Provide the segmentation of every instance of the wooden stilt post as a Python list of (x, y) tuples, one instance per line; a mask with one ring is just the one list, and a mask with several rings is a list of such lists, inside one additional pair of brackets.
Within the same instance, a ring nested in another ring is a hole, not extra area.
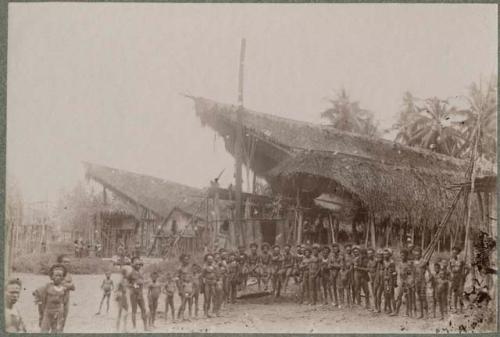
[(491, 208), (490, 200), (490, 196), (489, 192), (485, 192), (484, 194), (485, 208), (486, 227), (486, 232), (490, 235), (492, 234), (491, 227), (490, 222), (491, 224), (490, 217), (490, 206)]
[(329, 212), (328, 214), (328, 218), (330, 226), (331, 233), (332, 243), (336, 243), (336, 240), (334, 226), (334, 219), (333, 219), (331, 214)]
[[(213, 228), (212, 249), (213, 250), (214, 249), (218, 239), (219, 227), (220, 216), (219, 199), (219, 191), (217, 186), (215, 190), (214, 201), (214, 211), (215, 217), (212, 228)], [(231, 233), (231, 240), (235, 239), (234, 238), (234, 233), (235, 232)], [(233, 229), (234, 231), (234, 226), (231, 226)]]
[[(477, 191), (476, 194), (479, 207), (480, 217), (480, 228), (483, 229), (486, 224), (485, 217), (485, 213), (483, 205), (483, 199), (481, 195), (481, 192)], [(486, 229), (485, 232), (487, 231)]]
[(376, 246), (376, 241), (375, 224), (375, 218), (374, 214), (372, 214), (370, 223), (371, 229), (371, 245), (374, 250)]
[(365, 244), (364, 242), (365, 248), (368, 245), (370, 228), (370, 224), (372, 220), (371, 218), (371, 214), (369, 214), (367, 221), (365, 225)]
[(302, 239), (303, 227), (302, 229), (303, 223), (302, 224), (303, 220), (302, 212), (300, 208), (300, 191), (301, 190), (297, 189), (296, 202), (296, 211), (298, 215), (297, 234), (297, 244), (301, 244), (302, 243)]

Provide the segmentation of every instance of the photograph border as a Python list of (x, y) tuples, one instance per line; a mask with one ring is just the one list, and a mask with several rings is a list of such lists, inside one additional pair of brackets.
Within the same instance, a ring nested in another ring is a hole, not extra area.
[[(8, 3), (83, 3), (165, 3), (204, 3), (208, 4), (213, 3), (247, 3), (264, 4), (269, 3), (292, 4), (314, 4), (318, 3), (347, 4), (439, 4), (497, 4), (497, 21), (500, 6), (498, 1), (492, 0), (468, 1), (437, 1), (433, 0), (421, 1), (373, 1), (369, 0), (353, 1), (342, 0), (332, 1), (324, 0), (314, 1), (297, 0), (299, 1), (279, 0), (257, 1), (248, 0), (238, 1), (225, 0), (215, 1), (194, 0), (190, 1), (178, 0), (152, 0), (146, 1), (124, 0), (82, 0), (78, 1), (68, 0), (0, 0), (0, 122), (0, 200), (4, 207), (0, 207), (0, 215), (4, 230), (0, 231), (0, 243), (4, 260), (0, 265), (0, 289), (3, 289), (7, 269), (8, 257), (8, 250), (5, 244), (6, 231), (5, 220), (6, 176), (6, 163), (7, 101), (7, 89), (8, 21)], [(270, 335), (279, 337), (300, 336), (311, 335), (302, 333), (285, 333), (281, 334), (269, 333), (159, 333), (133, 333), (134, 336), (219, 336), (255, 336)], [(381, 336), (418, 336), (435, 335), (430, 333), (386, 333), (382, 334), (340, 333), (324, 334), (315, 332), (314, 336)], [(497, 332), (479, 333), (473, 333), (478, 336), (496, 336), (500, 331), (500, 314), (497, 306)], [(4, 306), (0, 305), (0, 336), (4, 331), (5, 323)], [(98, 334), (82, 333), (63, 333), (68, 336), (94, 336)], [(123, 333), (102, 333), (106, 336), (123, 336)], [(37, 333), (29, 333), (39, 336), (54, 336), (53, 334)], [(497, 235), (497, 261), (500, 256), (500, 250), (498, 246), (498, 233)], [(0, 291), (1, 303), (4, 303), (4, 292)], [(498, 56), (500, 51), (497, 44), (497, 73), (498, 71)], [(497, 303), (500, 303), (500, 292), (497, 291)], [(19, 334), (11, 333), (6, 333), (5, 336), (14, 336)], [(497, 181), (497, 196), (500, 185)], [(500, 226), (497, 218), (497, 233)], [(500, 203), (497, 197), (497, 209)], [(498, 148), (497, 150), (497, 168), (498, 164)], [(497, 102), (499, 97), (497, 91)], [(457, 333), (447, 335), (458, 335)], [(497, 126), (497, 136), (499, 131)]]

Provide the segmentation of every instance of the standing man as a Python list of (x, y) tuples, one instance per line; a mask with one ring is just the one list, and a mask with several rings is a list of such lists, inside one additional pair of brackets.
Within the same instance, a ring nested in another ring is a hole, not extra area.
[(243, 244), (238, 247), (238, 254), (237, 259), (239, 266), (239, 278), (240, 290), (242, 290), (246, 288), (247, 281), (248, 275), (248, 265), (247, 267), (248, 260), (248, 256), (245, 252), (246, 248)]
[(271, 274), (273, 294), (277, 297), (281, 296), (280, 295), (282, 283), (282, 268), (283, 260), (280, 249), (280, 245), (273, 245), (273, 251), (271, 259)]
[(376, 309), (375, 298), (375, 282), (377, 265), (378, 263), (375, 256), (375, 252), (373, 248), (368, 248), (367, 251), (367, 255), (366, 266), (367, 270), (368, 292), (373, 296), (373, 300), (375, 305), (375, 309)]
[(406, 304), (406, 315), (411, 318), (414, 306), (412, 293), (413, 291), (414, 278), (413, 263), (408, 260), (409, 252), (406, 250), (401, 250), (401, 262), (399, 265), (399, 279), (398, 294), (396, 302), (396, 310), (390, 315), (394, 316), (398, 315), (401, 306), (404, 300)]
[(383, 256), (383, 252), (380, 248), (376, 253), (376, 264), (375, 275), (373, 283), (374, 297), (375, 308), (377, 313), (380, 313), (381, 311), (382, 295), (384, 290), (383, 285), (384, 277)]
[(332, 253), (329, 260), (331, 284), (335, 306), (339, 307), (338, 290), (338, 276), (341, 268), (343, 264), (343, 257), (340, 253), (339, 247), (337, 243), (332, 243)]
[(68, 270), (69, 270), (70, 260), (66, 255), (59, 255), (57, 259), (57, 263), (63, 265), (66, 270), (64, 278), (61, 285), (65, 288), (64, 305), (64, 313), (62, 321), (62, 327), (61, 333), (64, 329), (65, 325), (69, 311), (70, 301), (70, 291), (74, 291), (76, 289), (71, 276)]
[(465, 265), (463, 260), (459, 256), (461, 250), (457, 245), (452, 248), (451, 256), (449, 262), (449, 270), (451, 273), (451, 289), (450, 295), (453, 299), (453, 304), (454, 312), (457, 313), (458, 311), (458, 306), (460, 306), (460, 313), (463, 309), (463, 302), (462, 298), (464, 283), (465, 276), (464, 269)]
[(143, 321), (144, 329), (146, 331), (148, 331), (146, 307), (143, 294), (144, 281), (144, 277), (141, 271), (142, 263), (139, 257), (136, 256), (132, 258), (132, 265), (133, 269), (128, 276), (128, 281), (130, 292), (130, 300), (132, 311), (132, 321), (133, 329), (136, 330), (136, 321), (137, 307), (139, 306), (141, 313), (141, 317)]
[(208, 253), (205, 257), (205, 264), (202, 270), (202, 274), (201, 275), (204, 286), (204, 311), (205, 317), (210, 318), (209, 312), (211, 305), (215, 307), (216, 303), (215, 294), (216, 287), (216, 283), (218, 278), (218, 269), (214, 262), (214, 258), (212, 254)]
[[(183, 288), (183, 280), (185, 279), (185, 275), (189, 274), (191, 271), (190, 259), (190, 255), (186, 254), (181, 254), (179, 257), (180, 262), (180, 266), (177, 269), (175, 279), (178, 292), (181, 301), (182, 304), (184, 300), (183, 295), (184, 297)], [(177, 315), (177, 319), (181, 319), (181, 310), (182, 306), (180, 306)]]
[(397, 273), (395, 264), (392, 258), (392, 250), (389, 248), (385, 248), (383, 252), (383, 276), (384, 298), (384, 311), (390, 314), (395, 310), (394, 295), (394, 289), (396, 284), (397, 278)]
[(269, 253), (269, 249), (270, 247), (268, 243), (264, 242), (261, 247), (262, 254), (260, 260), (260, 262), (261, 278), (264, 284), (264, 291), (268, 291), (268, 285), (271, 274), (271, 254)]
[(349, 289), (346, 290), (351, 292), (351, 296), (350, 297), (353, 303), (354, 301), (354, 275), (353, 271), (354, 263), (354, 258), (352, 254), (352, 246), (351, 244), (348, 244), (344, 245), (344, 252), (343, 252), (345, 268), (348, 272), (350, 280), (349, 281)]
[(312, 249), (312, 254), (309, 260), (309, 287), (312, 294), (312, 305), (317, 305), (318, 293), (320, 286), (320, 266), (321, 260), (319, 256), (319, 248), (320, 248), (319, 244), (313, 244)]
[(304, 299), (306, 299), (306, 304), (310, 303), (310, 292), (309, 275), (309, 265), (311, 261), (311, 249), (308, 247), (304, 247), (304, 256), (300, 262), (299, 269), (301, 276), (301, 280), (302, 286), (299, 305), (300, 304), (304, 303)]
[(353, 254), (353, 282), (354, 280), (353, 287), (354, 290), (353, 295), (353, 304), (361, 305), (361, 295), (360, 297), (361, 292), (363, 273), (362, 258), (360, 254), (360, 250), (359, 246), (355, 245), (352, 250)]
[(295, 259), (292, 253), (291, 252), (291, 245), (289, 244), (285, 244), (284, 246), (283, 259), (283, 277), (282, 281), (284, 289), (284, 293), (286, 293), (286, 288), (287, 290), (288, 283), (293, 274), (294, 265)]
[(415, 276), (415, 293), (419, 303), (420, 313), (419, 318), (427, 317), (428, 313), (427, 288), (427, 284), (426, 277), (430, 272), (428, 266), (428, 262), (422, 258), (422, 250), (418, 247), (413, 248), (413, 255), (414, 259), (413, 263)]
[(320, 260), (320, 280), (321, 286), (323, 290), (324, 300), (324, 304), (327, 305), (328, 303), (328, 297), (330, 297), (330, 300), (333, 301), (331, 288), (330, 283), (330, 250), (329, 246), (324, 246), (321, 253)]

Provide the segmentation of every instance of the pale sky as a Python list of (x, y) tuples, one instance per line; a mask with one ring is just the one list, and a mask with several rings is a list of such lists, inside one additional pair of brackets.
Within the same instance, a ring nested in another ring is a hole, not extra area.
[(155, 176), (202, 188), (225, 167), (222, 184), (227, 185), (233, 178), (233, 160), (226, 152), (220, 137), (214, 143), (214, 131), (202, 127), (194, 112), (193, 103), (178, 93), (188, 93), (230, 103), (236, 103), (239, 48), (241, 37), (247, 38), (245, 104), (248, 108), (305, 121), (321, 122), (320, 113), (327, 105), (324, 98), (344, 86), (365, 109), (372, 110), (383, 127), (389, 127), (394, 121), (404, 92), (408, 90), (419, 97), (437, 96), (443, 98), (465, 94), (469, 84), (497, 72), (497, 5), (301, 4), (217, 4), (9, 3), (8, 60), (7, 151), (8, 172), (19, 180), (25, 200), (32, 201), (47, 199), (55, 200), (61, 187), (70, 187), (83, 176), (81, 161), (88, 161)]

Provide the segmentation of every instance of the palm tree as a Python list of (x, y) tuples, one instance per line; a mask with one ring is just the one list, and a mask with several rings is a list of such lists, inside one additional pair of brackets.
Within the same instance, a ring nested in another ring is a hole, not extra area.
[(420, 104), (415, 103), (415, 99), (406, 96), (406, 109), (402, 111), (401, 122), (396, 140), (410, 146), (425, 148), (441, 153), (454, 156), (459, 156), (461, 152), (464, 141), (461, 133), (455, 128), (451, 118), (457, 111), (455, 107), (450, 107), (448, 101), (437, 98), (436, 97), (423, 100)]
[(334, 128), (345, 131), (373, 136), (378, 135), (378, 128), (372, 113), (370, 111), (360, 108), (359, 102), (351, 101), (350, 98), (345, 89), (342, 89), (334, 99), (330, 98), (326, 99), (333, 105), (321, 113), (321, 117), (327, 119)]
[(462, 147), (462, 151), (465, 156), (469, 155), (471, 151), (477, 135), (478, 119), (479, 117), (479, 141), (478, 146), (479, 152), (485, 158), (490, 161), (495, 161), (496, 156), (497, 124), (497, 80), (494, 75), (487, 85), (473, 83), (469, 90), (469, 96), (467, 99), (469, 105), (468, 109), (458, 112), (464, 117), (460, 124), (460, 129), (462, 130), (465, 141)]
[(410, 129), (412, 119), (418, 115), (419, 111), (416, 101), (417, 99), (408, 91), (404, 93), (403, 98), (402, 110), (400, 111), (400, 115), (397, 123), (393, 125), (393, 129), (399, 130), (396, 136), (395, 141), (407, 144), (411, 136), (412, 132)]

